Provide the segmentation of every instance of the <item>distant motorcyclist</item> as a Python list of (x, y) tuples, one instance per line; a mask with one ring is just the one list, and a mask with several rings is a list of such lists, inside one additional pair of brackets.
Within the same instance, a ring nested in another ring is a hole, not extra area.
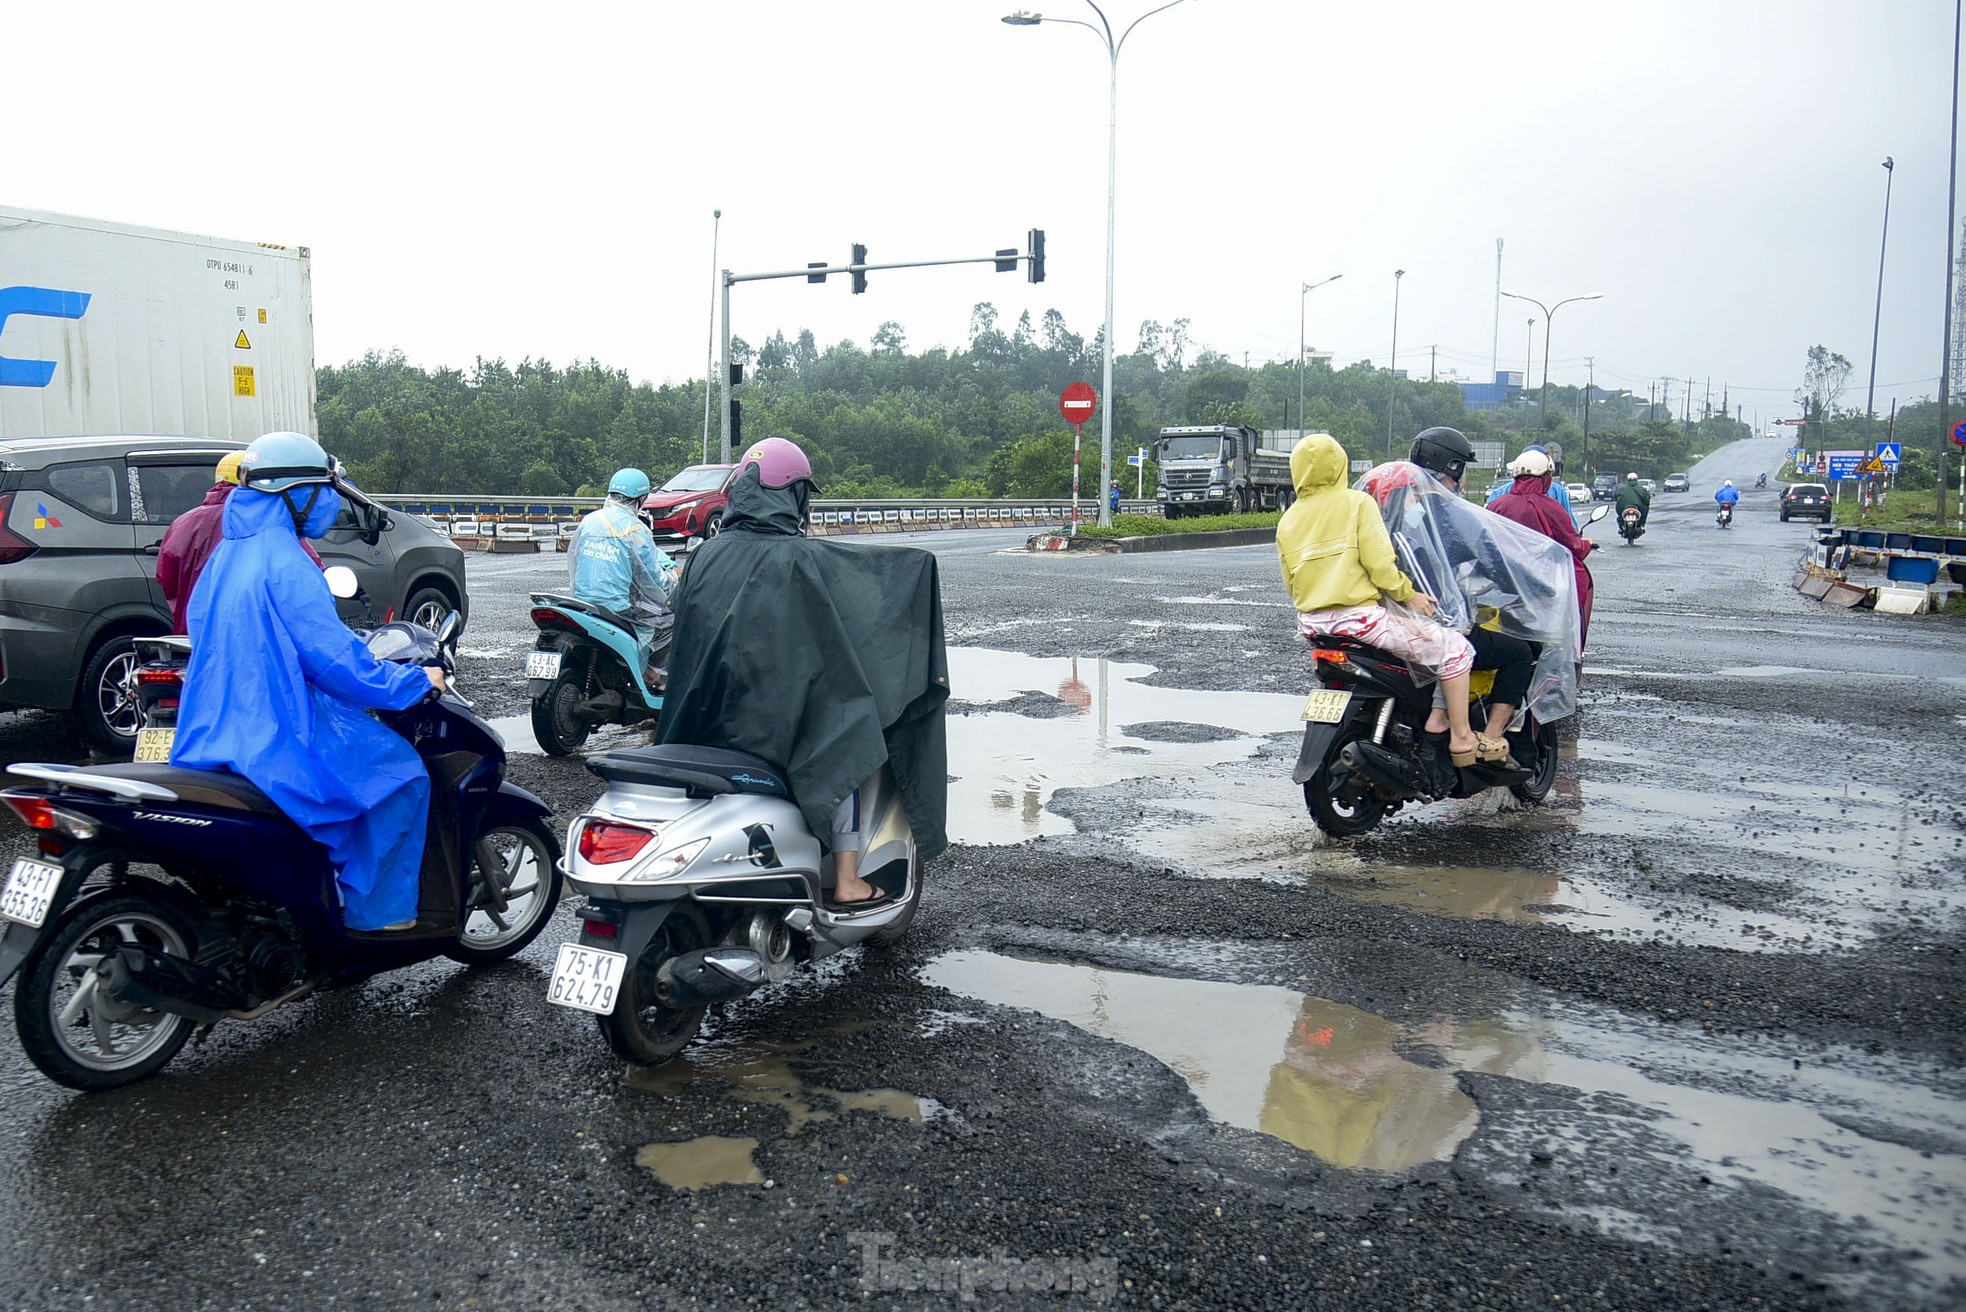
[(1643, 529), (1649, 516), (1651, 495), (1642, 485), (1636, 472), (1629, 472), (1614, 497), (1614, 509), (1621, 523), (1627, 510), (1633, 508), (1639, 510), (1639, 526)]
[(621, 468), (611, 477), (605, 504), (583, 518), (569, 544), (570, 583), (575, 597), (631, 620), (643, 668), (648, 668), (657, 631), (668, 619), (670, 594), (678, 571), (674, 560), (654, 545), (652, 534), (638, 511), (651, 486), (648, 476), (637, 468)]
[(1740, 494), (1731, 481), (1727, 479), (1714, 495), (1714, 499), (1718, 505), (1731, 510), (1739, 502)]
[(1109, 489), (1109, 504), (1111, 512), (1115, 514), (1119, 513), (1120, 509), (1122, 494), (1117, 480), (1112, 480)]
[(355, 931), (415, 929), (430, 779), (414, 747), (369, 714), (370, 709), (405, 709), (445, 684), (440, 670), (380, 662), (342, 621), (323, 575), (300, 541), (327, 532), (341, 506), (333, 463), (316, 441), (298, 433), (272, 433), (252, 442), (241, 459), (241, 489), (224, 500), (223, 539), (207, 563), (187, 615), (192, 647), (170, 764), (239, 774), (257, 786), (328, 852), (336, 864), (344, 925)]
[(1768, 476), (1765, 472), (1757, 474), (1755, 485), (1755, 489), (1763, 489), (1767, 486)]
[[(1575, 513), (1565, 484), (1552, 478), (1547, 493), (1550, 498), (1559, 502), (1567, 513)], [(1488, 492), (1487, 501), (1490, 505), (1511, 490), (1512, 479), (1499, 479)], [(1512, 476), (1516, 471), (1515, 464), (1531, 454), (1539, 455), (1548, 459), (1547, 449), (1541, 445), (1531, 444), (1526, 447), (1509, 469)]]

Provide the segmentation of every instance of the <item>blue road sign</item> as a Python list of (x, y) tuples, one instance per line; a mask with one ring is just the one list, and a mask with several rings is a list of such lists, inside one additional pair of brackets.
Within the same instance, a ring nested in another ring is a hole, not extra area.
[(1876, 456), (1887, 468), (1895, 468), (1900, 462), (1902, 444), (1897, 442), (1881, 442), (1876, 444)]
[(1860, 467), (1865, 461), (1864, 453), (1860, 451), (1835, 451), (1825, 453), (1827, 457), (1827, 476), (1833, 480), (1856, 480), (1859, 476)]

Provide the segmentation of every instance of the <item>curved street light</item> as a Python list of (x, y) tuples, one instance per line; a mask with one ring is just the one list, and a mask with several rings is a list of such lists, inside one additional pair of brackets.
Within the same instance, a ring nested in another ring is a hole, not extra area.
[(1548, 381), (1551, 333), (1550, 326), (1554, 311), (1572, 302), (1602, 299), (1603, 293), (1592, 293), (1566, 298), (1548, 306), (1535, 298), (1504, 289), (1500, 292), (1502, 296), (1522, 300), (1537, 306), (1543, 313), (1545, 325), (1545, 363), (1541, 388), (1539, 426), (1548, 426)]
[(1116, 200), (1116, 157), (1117, 60), (1125, 40), (1145, 19), (1179, 4), (1184, 0), (1172, 0), (1138, 17), (1115, 38), (1110, 22), (1096, 3), (1086, 1), (1099, 20), (1098, 25), (1080, 20), (1048, 18), (1036, 12), (1020, 10), (1001, 18), (1002, 23), (1023, 28), (1044, 23), (1060, 23), (1085, 27), (1101, 37), (1108, 51), (1110, 64), (1109, 99), (1108, 200), (1107, 209), (1105, 310), (1101, 399), (1101, 468), (1098, 524), (1109, 527), (1111, 520), (1110, 502), (1104, 491), (1112, 481), (1112, 448), (1114, 320), (1114, 243)]
[(1316, 283), (1302, 283), (1300, 293), (1300, 346), (1298, 363), (1299, 387), (1298, 429), (1301, 434), (1307, 427), (1304, 418), (1305, 399), (1304, 380), (1305, 356), (1305, 303), (1309, 292), (1341, 278), (1343, 274), (1337, 274)]

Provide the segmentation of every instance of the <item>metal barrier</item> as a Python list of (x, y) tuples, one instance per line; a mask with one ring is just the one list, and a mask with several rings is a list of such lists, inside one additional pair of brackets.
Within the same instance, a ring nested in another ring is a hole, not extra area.
[[(831, 499), (816, 499), (812, 504), (813, 530), (820, 535), (986, 527), (1031, 527), (1044, 522), (1070, 522), (1070, 501), (1018, 499)], [(601, 505), (603, 498), (455, 497), (425, 494), (382, 494), (371, 498), (393, 509), (424, 519), (454, 537), (511, 541), (528, 538), (544, 542), (570, 537), (582, 516)], [(1161, 514), (1157, 501), (1128, 499), (1121, 502), (1121, 513)], [(1080, 502), (1082, 522), (1096, 522), (1097, 503), (1088, 499)]]

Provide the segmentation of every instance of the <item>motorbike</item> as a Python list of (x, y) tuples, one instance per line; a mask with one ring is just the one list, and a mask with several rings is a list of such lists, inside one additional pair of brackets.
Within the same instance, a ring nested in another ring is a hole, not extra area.
[[(640, 656), (633, 623), (626, 616), (570, 596), (543, 593), (531, 595), (531, 617), (539, 633), (525, 663), (534, 734), (541, 748), (550, 755), (566, 756), (579, 748), (598, 725), (613, 723), (632, 725), (656, 719), (662, 706), (661, 689), (651, 683)], [(666, 660), (672, 634), (665, 614), (650, 654), (659, 670)]]
[(1729, 504), (1723, 503), (1718, 506), (1716, 516), (1716, 523), (1719, 528), (1726, 529), (1730, 527), (1733, 514), (1733, 507)]
[(1756, 489), (1765, 489), (1769, 478), (1765, 472), (1757, 475), (1756, 481), (1754, 485)]
[[(1292, 780), (1302, 786), (1307, 809), (1322, 831), (1335, 838), (1365, 834), (1406, 803), (1472, 796), (1493, 787), (1506, 787), (1523, 802), (1542, 803), (1554, 785), (1558, 764), (1558, 733), (1526, 710), (1507, 737), (1513, 762), (1456, 767), (1424, 737), (1424, 725), (1432, 710), (1433, 684), (1416, 680), (1410, 667), (1397, 656), (1355, 639), (1334, 635), (1312, 636), (1319, 688), (1311, 693), (1301, 714), (1306, 726)], [(1492, 671), (1476, 671), (1472, 679), (1471, 722), (1480, 723), (1487, 717), (1486, 696), (1493, 683)]]
[[(0, 986), (16, 974), (15, 1017), (22, 1048), (43, 1074), (68, 1087), (92, 1091), (127, 1086), (164, 1068), (192, 1036), (226, 1019), (251, 1020), (321, 990), (442, 957), (473, 966), (505, 960), (529, 945), (548, 922), (560, 896), (559, 851), (545, 802), (504, 778), (505, 751), (497, 735), (454, 690), (377, 717), (412, 743), (432, 776), (430, 821), (421, 878), (417, 929), (383, 935), (346, 929), (328, 854), (242, 776), (148, 762), (88, 766), (17, 762), (7, 771), (31, 783), (0, 790), (2, 800), (38, 837), (37, 855), (16, 861), (0, 894)], [(453, 669), (459, 620), (453, 613), (434, 631), (407, 622), (384, 623), (364, 638), (378, 659)], [(328, 572), (338, 596), (353, 595), (352, 571), (343, 583)]]
[(140, 763), (168, 763), (191, 645), (189, 637), (176, 635), (160, 637), (140, 637), (133, 640), (135, 663), (130, 676), (140, 719), (133, 760)]
[(1644, 534), (1646, 530), (1641, 522), (1642, 517), (1641, 512), (1637, 507), (1628, 507), (1619, 514), (1618, 533), (1625, 541), (1627, 546), (1635, 545), (1638, 538)]
[(633, 1063), (654, 1064), (674, 1057), (695, 1037), (706, 1011), (788, 977), (801, 964), (827, 958), (857, 943), (892, 944), (906, 934), (921, 904), (924, 871), (899, 793), (884, 770), (863, 792), (863, 844), (860, 874), (889, 895), (863, 911), (828, 904), (833, 861), (809, 829), (782, 772), (761, 758), (726, 749), (675, 744), (597, 753), (587, 764), (608, 785), (593, 807), (570, 825), (564, 869), (567, 884), (588, 899), (578, 913), (581, 935), (561, 948), (546, 992), (550, 1003), (591, 1013), (612, 1051)]

